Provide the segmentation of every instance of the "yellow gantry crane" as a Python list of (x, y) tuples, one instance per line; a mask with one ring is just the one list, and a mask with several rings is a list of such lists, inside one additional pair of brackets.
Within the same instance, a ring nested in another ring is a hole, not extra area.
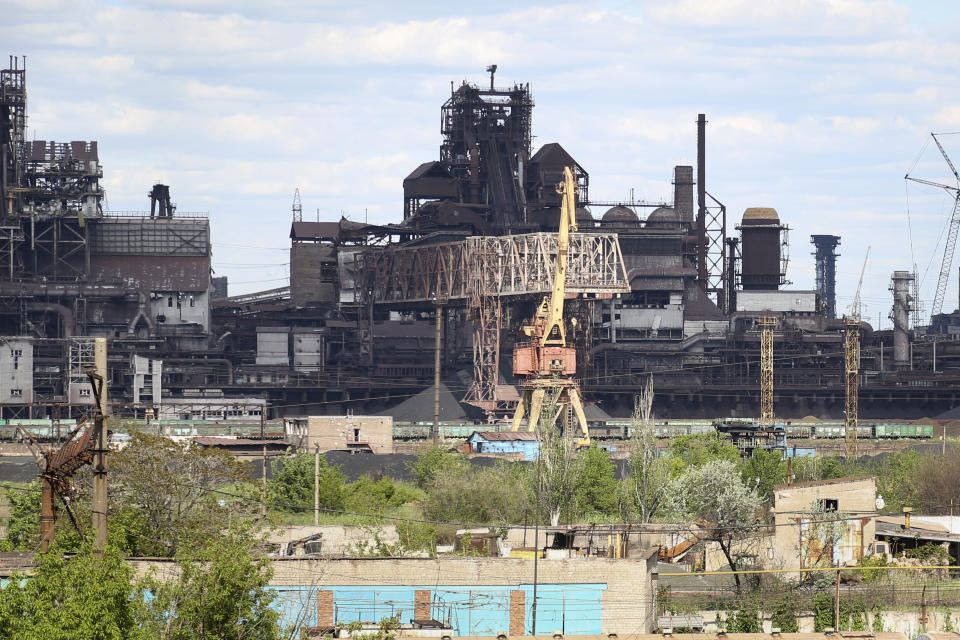
[(761, 328), (761, 400), (760, 405), (761, 411), (760, 422), (762, 426), (770, 426), (774, 419), (774, 387), (773, 362), (774, 330), (777, 324), (777, 317), (760, 317), (757, 322)]
[[(520, 429), (523, 419), (527, 417), (527, 429), (534, 432), (540, 424), (551, 426), (560, 421), (565, 434), (571, 434), (574, 421), (579, 428), (583, 444), (589, 443), (589, 435), (578, 382), (574, 377), (576, 370), (576, 348), (568, 343), (564, 315), (564, 305), (570, 233), (577, 231), (576, 218), (576, 203), (577, 187), (573, 167), (564, 167), (564, 181), (557, 186), (557, 191), (561, 196), (561, 210), (552, 295), (544, 298), (538, 308), (532, 323), (522, 328), (523, 337), (530, 339), (518, 341), (513, 353), (513, 373), (521, 379), (522, 394), (513, 418), (512, 429), (516, 431)], [(545, 399), (549, 391), (550, 415), (543, 416)]]
[(861, 311), (860, 306), (860, 295), (865, 269), (870, 252), (870, 247), (868, 246), (850, 313), (844, 317), (844, 347), (845, 401), (845, 441), (846, 457), (855, 458), (858, 454), (857, 442), (860, 346)]

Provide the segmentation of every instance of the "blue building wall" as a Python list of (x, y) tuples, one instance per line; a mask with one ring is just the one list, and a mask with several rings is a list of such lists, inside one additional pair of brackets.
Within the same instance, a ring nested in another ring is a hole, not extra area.
[[(455, 636), (471, 636), (496, 635), (499, 631), (509, 631), (509, 604), (511, 590), (525, 591), (526, 625), (528, 633), (532, 622), (533, 585), (430, 585), (411, 586), (271, 586), (279, 595), (273, 606), (280, 611), (282, 625), (296, 627), (313, 626), (317, 623), (316, 590), (321, 589), (334, 591), (335, 622), (347, 624), (359, 620), (378, 622), (383, 618), (399, 614), (401, 623), (410, 623), (414, 614), (414, 595), (416, 590), (430, 590), (432, 594), (431, 618), (451, 624)], [(556, 630), (575, 635), (596, 635), (602, 632), (602, 595), (607, 586), (604, 582), (584, 584), (540, 584), (537, 588), (537, 634), (550, 635)]]
[(525, 460), (531, 461), (536, 460), (539, 447), (539, 442), (535, 440), (504, 440), (488, 441), (477, 435), (472, 435), (468, 440), (473, 450), (479, 453), (516, 453), (523, 454)]

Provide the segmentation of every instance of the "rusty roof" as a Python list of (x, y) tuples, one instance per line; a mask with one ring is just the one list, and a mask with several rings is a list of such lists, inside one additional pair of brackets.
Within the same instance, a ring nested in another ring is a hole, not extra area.
[(539, 440), (537, 433), (522, 431), (476, 431), (471, 435), (476, 435), (487, 441), (535, 441)]

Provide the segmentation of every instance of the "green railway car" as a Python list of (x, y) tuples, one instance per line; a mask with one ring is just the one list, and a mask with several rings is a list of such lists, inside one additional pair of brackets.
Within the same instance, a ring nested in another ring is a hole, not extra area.
[(877, 438), (931, 438), (933, 434), (933, 425), (897, 423), (880, 423), (875, 426), (875, 434)]

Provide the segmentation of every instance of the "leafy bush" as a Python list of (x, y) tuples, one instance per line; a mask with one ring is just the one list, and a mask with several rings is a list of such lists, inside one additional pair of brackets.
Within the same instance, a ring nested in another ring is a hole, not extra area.
[(915, 558), (921, 561), (923, 565), (947, 565), (952, 563), (953, 558), (945, 548), (937, 544), (927, 543), (916, 548), (904, 550), (904, 555), (909, 558)]
[(728, 631), (735, 633), (760, 633), (762, 630), (760, 622), (758, 609), (756, 603), (746, 601), (742, 601), (739, 607), (730, 620)]
[(419, 455), (417, 461), (410, 466), (410, 470), (415, 474), (417, 487), (426, 488), (434, 479), (447, 475), (459, 475), (466, 472), (470, 467), (469, 462), (463, 454), (450, 452), (438, 446), (430, 446)]
[[(315, 458), (313, 454), (302, 453), (292, 457), (271, 461), (272, 476), (267, 483), (268, 498), (273, 506), (284, 511), (293, 512), (313, 509), (314, 499), (314, 484)], [(345, 476), (338, 467), (329, 465), (324, 457), (320, 456), (319, 484), (320, 490), (320, 506), (329, 509), (343, 509), (346, 502)]]
[(533, 514), (531, 499), (527, 489), (525, 474), (507, 464), (492, 468), (484, 468), (457, 473), (439, 475), (431, 480), (426, 489), (426, 495), (422, 503), (424, 514), (428, 519), (459, 523), (480, 524), (498, 524), (522, 522), (527, 514)]
[(379, 514), (417, 499), (417, 494), (387, 477), (375, 481), (367, 476), (363, 476), (345, 487), (347, 510), (367, 514)]
[(412, 551), (425, 551), (435, 556), (439, 535), (436, 527), (428, 523), (422, 523), (404, 520), (397, 523), (396, 528), (400, 544), (406, 549)]
[(34, 550), (39, 540), (39, 517), (41, 506), (40, 482), (33, 482), (21, 489), (15, 488), (5, 488), (4, 494), (9, 506), (9, 517), (7, 523), (6, 537), (3, 543), (3, 551), (30, 551)]
[(881, 580), (887, 572), (886, 570), (871, 570), (870, 567), (883, 567), (890, 566), (885, 556), (881, 555), (875, 555), (864, 559), (860, 563), (861, 571), (861, 575), (864, 582), (869, 583), (875, 582)]
[(797, 612), (795, 600), (785, 599), (775, 603), (771, 617), (771, 626), (780, 629), (782, 633), (795, 633), (799, 631), (799, 625), (797, 619)]

